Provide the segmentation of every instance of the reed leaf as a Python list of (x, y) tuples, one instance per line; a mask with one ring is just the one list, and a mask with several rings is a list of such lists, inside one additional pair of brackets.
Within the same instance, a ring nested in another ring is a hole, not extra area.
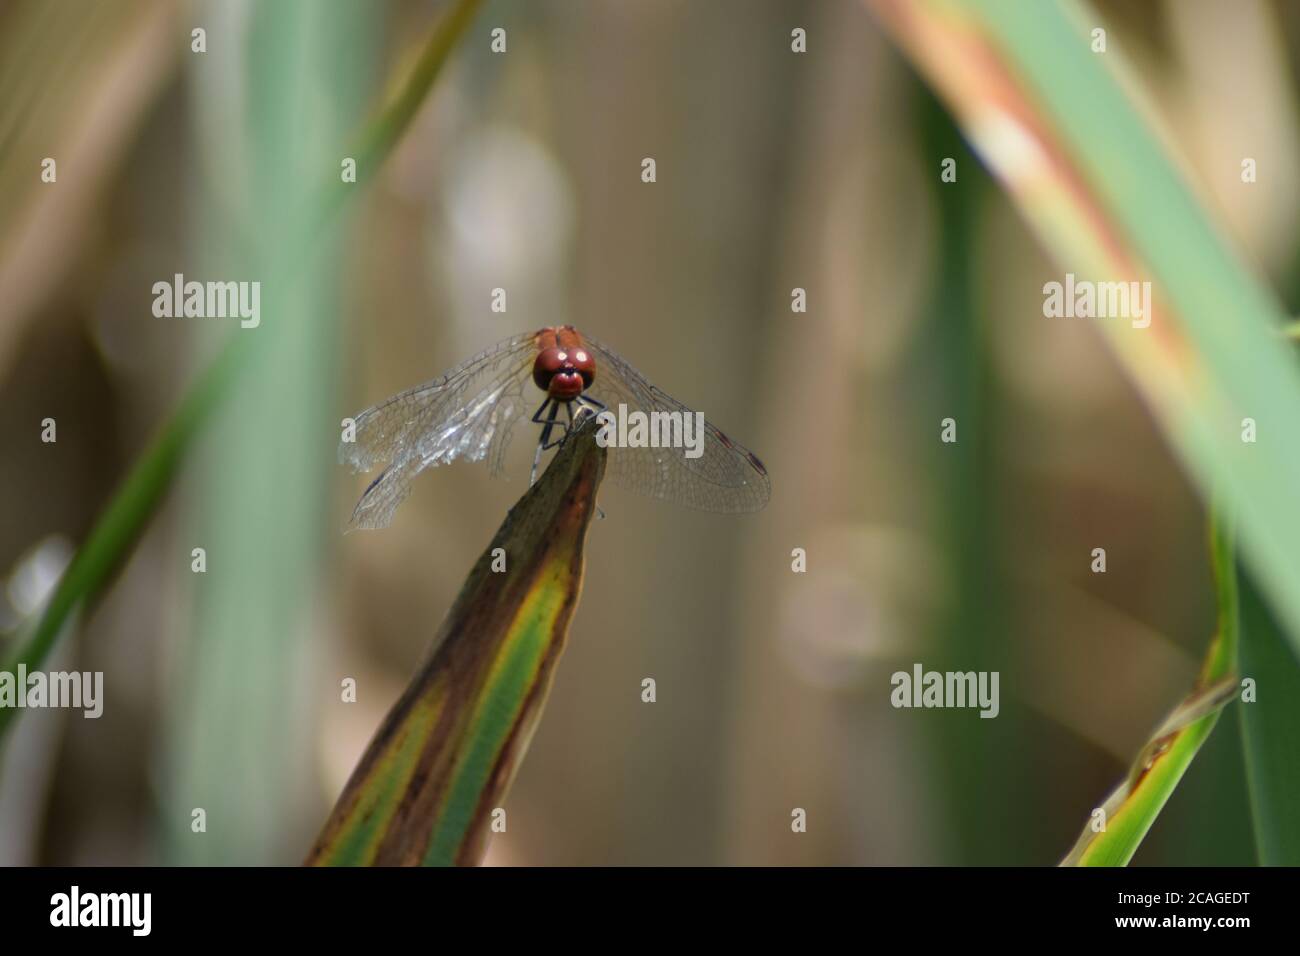
[[(344, 789), (306, 861), (307, 865), (475, 865), (485, 851), (492, 811), (500, 805), (537, 725), (580, 593), (585, 539), (605, 465), (605, 450), (596, 444), (594, 422), (589, 416), (570, 435), (549, 468), (516, 505), (474, 567), (434, 640), (431, 654), (382, 723)], [(502, 552), (507, 563), (504, 572), (492, 569)]]
[[(1300, 566), (1300, 512), (1292, 504), (1300, 481), (1300, 376), (1282, 333), (1289, 325), (1275, 297), (1243, 262), (1166, 149), (1118, 49), (1094, 52), (1089, 39), (1100, 18), (1084, 3), (1052, 0), (1024, 4), (990, 0), (868, 0), (928, 82), (934, 87), (1064, 271), (1094, 283), (1151, 283), (1155, 304), (1140, 322), (1102, 318), (1095, 325), (1142, 395), (1173, 449), (1207, 498), (1216, 494), (1240, 531), (1243, 565), (1281, 624), (1251, 649), (1270, 656), (1272, 693), (1283, 692), (1300, 650), (1300, 592), (1293, 569)], [(1106, 802), (1108, 830), (1098, 835), (1086, 830), (1066, 863), (1127, 863), (1218, 717), (1218, 709), (1235, 687), (1237, 628), (1236, 572), (1223, 567), (1223, 536), (1215, 536), (1221, 613), (1231, 612), (1231, 623), (1222, 622), (1197, 688), (1145, 747), (1131, 774)], [(1280, 747), (1289, 715), (1263, 738), (1266, 711), (1247, 712), (1246, 743), (1256, 812), (1283, 806), (1296, 782)], [(1278, 817), (1257, 831), (1278, 853), (1293, 840)], [(1289, 643), (1291, 660), (1268, 651), (1272, 640)]]
[(1261, 865), (1300, 866), (1300, 760), (1297, 756), (1297, 742), (1300, 738), (1300, 667), (1274, 616), (1246, 574), (1244, 578), (1241, 612), (1241, 675), (1255, 682), (1255, 699), (1243, 703), (1241, 728), (1246, 772), (1258, 860)]
[[(254, 338), (236, 333), (197, 379), (128, 472), (63, 575), (38, 621), (0, 670), (39, 669), (73, 612), (94, 600), (123, 562), (162, 500), (195, 437), (230, 392), (253, 351)], [(482, 0), (459, 0), (432, 30), (415, 65), (392, 100), (379, 112), (350, 154), (364, 158), (358, 166), (358, 184), (369, 179), (408, 128), (419, 102), (427, 95), (455, 45), (468, 27)], [(355, 188), (340, 188), (336, 183), (321, 194), (319, 222), (322, 227), (344, 203), (344, 197), (355, 195)], [(0, 708), (0, 737), (19, 712), (16, 708)]]
[[(1130, 319), (1097, 319), (1094, 324), (1146, 400), (1170, 443), (1206, 496), (1220, 493), (1239, 527), (1243, 557), (1281, 621), (1289, 644), (1300, 653), (1300, 587), (1295, 586), (1294, 569), (1300, 566), (1300, 510), (1293, 507), (1294, 489), (1300, 486), (1300, 374), (1280, 332), (1287, 320), (1274, 296), (1247, 268), (1198, 198), (1131, 93), (1135, 86), (1117, 49), (1094, 55), (1088, 36), (1098, 17), (1083, 4), (1058, 0), (1016, 4), (991, 0), (871, 0), (886, 24), (947, 105), (1064, 271), (1090, 282), (1151, 283), (1154, 301), (1147, 326), (1134, 327)], [(1258, 425), (1257, 441), (1242, 440), (1247, 417)]]
[(1236, 695), (1239, 686), (1236, 670), (1240, 641), (1240, 605), (1232, 528), (1220, 517), (1211, 521), (1211, 551), (1218, 601), (1218, 625), (1195, 688), (1162, 723), (1141, 750), (1125, 780), (1103, 801), (1101, 821), (1090, 819), (1072, 850), (1062, 862), (1062, 866), (1123, 866), (1129, 862), (1213, 728), (1223, 707)]

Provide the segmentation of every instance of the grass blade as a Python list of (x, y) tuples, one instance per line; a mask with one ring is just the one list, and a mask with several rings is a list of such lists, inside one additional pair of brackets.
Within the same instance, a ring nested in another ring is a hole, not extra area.
[[(26, 641), (0, 669), (14, 673), (20, 664), (30, 671), (39, 669), (74, 610), (98, 593), (127, 554), (169, 485), (179, 464), (209, 413), (228, 389), (249, 348), (250, 338), (236, 336), (227, 349), (208, 367), (134, 466), (60, 579), (45, 608)], [(0, 708), (0, 736), (20, 711), (15, 708)]]
[[(540, 480), (520, 500), (474, 567), (434, 641), (434, 651), (382, 723), (337, 802), (306, 862), (311, 865), (441, 865), (477, 863), (486, 845), (490, 812), (503, 799), (538, 721), (581, 589), (584, 540), (604, 471), (605, 451), (596, 444), (592, 418), (568, 439)], [(504, 549), (508, 570), (496, 573), (492, 567), (496, 550)]]
[(1235, 670), (1240, 638), (1238, 586), (1232, 532), (1220, 519), (1211, 521), (1211, 550), (1218, 600), (1218, 625), (1195, 689), (1171, 713), (1142, 748), (1127, 778), (1103, 802), (1105, 830), (1096, 833), (1091, 820), (1061, 865), (1086, 866), (1125, 866), (1131, 859), (1203, 743), (1217, 722), (1221, 710), (1236, 694), (1239, 685)]
[(1300, 669), (1274, 618), (1249, 579), (1245, 577), (1242, 602), (1241, 674), (1256, 682), (1257, 699), (1242, 705), (1242, 735), (1248, 784), (1259, 863), (1266, 865), (1300, 866), (1300, 762), (1297, 756), (1297, 742), (1300, 738)]
[[(1286, 320), (1273, 296), (1248, 272), (1214, 225), (1121, 83), (1118, 51), (1093, 54), (1088, 35), (1097, 18), (1080, 4), (1060, 2), (1008, 3), (997, 0), (873, 0), (887, 25), (956, 115), (967, 134), (1059, 262), (1080, 279), (1096, 282), (1151, 282), (1155, 301), (1149, 328), (1119, 318), (1094, 322), (1150, 405), (1169, 440), (1203, 490), (1219, 492), (1239, 525), (1244, 555), (1271, 605), (1277, 609), (1293, 648), (1300, 650), (1300, 589), (1294, 586), (1294, 569), (1300, 566), (1300, 510), (1293, 507), (1294, 490), (1300, 483), (1300, 375), (1279, 331)], [(1260, 430), (1257, 442), (1243, 442), (1243, 419), (1252, 418)]]
[[(95, 597), (122, 562), (161, 501), (194, 438), (231, 389), (253, 348), (254, 337), (235, 334), (208, 368), (201, 375), (128, 473), (61, 579), (38, 622), (17, 651), (0, 668), (14, 673), (20, 663), (30, 671), (37, 669), (48, 654), (72, 612)], [(374, 172), (409, 125), (419, 102), (427, 95), (451, 51), (481, 4), (481, 0), (460, 0), (434, 28), (415, 67), (398, 94), (370, 126), (354, 154), (367, 160), (358, 164), (358, 184)], [(353, 190), (332, 186), (322, 203), (322, 217), (335, 211)], [(0, 709), (0, 737), (19, 712), (12, 707)]]

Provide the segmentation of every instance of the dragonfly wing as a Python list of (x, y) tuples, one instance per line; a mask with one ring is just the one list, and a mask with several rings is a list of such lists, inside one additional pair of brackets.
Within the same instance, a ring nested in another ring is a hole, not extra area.
[(472, 462), (487, 458), (494, 473), (499, 473), (513, 426), (524, 407), (523, 397), (534, 357), (536, 333), (525, 333), (504, 341), (471, 358), (439, 378), (407, 390), (356, 415), (353, 441), (343, 440), (339, 447), (339, 460), (360, 472), (384, 465), (384, 469), (359, 499), (350, 523), (355, 527), (378, 528), (387, 526), (396, 508), (408, 496), (412, 480), (424, 469), (463, 458)]
[[(617, 484), (633, 491), (695, 509), (721, 513), (740, 513), (761, 510), (770, 499), (770, 478), (756, 455), (706, 421), (703, 430), (702, 454), (690, 458), (685, 447), (610, 447), (607, 463), (607, 476)], [(690, 417), (693, 429), (696, 413), (649, 382), (608, 346), (584, 337), (597, 358), (596, 378), (587, 393), (618, 413), (620, 403), (649, 416), (655, 413)]]

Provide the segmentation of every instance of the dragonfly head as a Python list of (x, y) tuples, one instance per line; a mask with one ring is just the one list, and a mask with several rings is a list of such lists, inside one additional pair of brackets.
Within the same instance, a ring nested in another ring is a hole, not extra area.
[(533, 376), (536, 385), (552, 397), (562, 401), (572, 400), (582, 393), (594, 380), (595, 364), (589, 352), (583, 348), (568, 349), (549, 347), (540, 351), (534, 363)]

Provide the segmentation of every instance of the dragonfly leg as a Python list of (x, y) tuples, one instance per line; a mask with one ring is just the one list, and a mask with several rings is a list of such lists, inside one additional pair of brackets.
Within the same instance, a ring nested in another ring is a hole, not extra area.
[(540, 425), (544, 425), (546, 423), (544, 418), (542, 417), (548, 407), (554, 400), (548, 395), (531, 417), (531, 421)]
[(535, 482), (540, 460), (549, 431), (547, 424), (547, 419), (543, 418), (544, 413), (550, 408), (550, 420), (554, 420), (557, 409), (553, 407), (555, 400), (548, 395), (531, 417), (531, 421), (540, 425), (547, 426), (538, 444), (530, 474), (529, 486), (531, 487)]
[[(568, 419), (568, 423), (557, 420), (560, 406), (560, 401), (548, 397), (532, 416), (532, 421), (543, 426), (530, 474), (530, 487), (534, 484), (543, 451), (562, 444), (566, 439), (575, 421), (574, 410), (574, 400), (566, 401), (564, 405)], [(549, 438), (554, 427), (559, 427), (562, 431), (561, 437), (553, 441)], [(597, 506), (596, 510), (600, 518), (605, 518), (604, 512)], [(577, 400), (582, 403), (583, 399), (580, 395)], [(590, 403), (595, 400), (585, 400)]]
[[(560, 402), (555, 400), (551, 407), (543, 428), (541, 439), (541, 445), (544, 450), (560, 445), (567, 436), (567, 427), (564, 423), (557, 420)], [(553, 442), (550, 439), (551, 431), (558, 426), (562, 431), (561, 437)]]

